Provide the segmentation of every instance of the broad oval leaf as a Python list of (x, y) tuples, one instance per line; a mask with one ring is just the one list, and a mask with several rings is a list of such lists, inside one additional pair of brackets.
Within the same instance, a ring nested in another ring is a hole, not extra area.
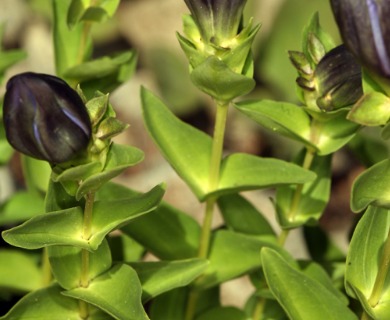
[(341, 319), (358, 320), (357, 316), (335, 295), (319, 282), (301, 272), (287, 262), (281, 255), (271, 248), (263, 248), (261, 252), (261, 257), (263, 269), (269, 286), (275, 297), (282, 306), (291, 319), (308, 320), (316, 319), (317, 320), (337, 320)]
[[(82, 272), (82, 255), (81, 251), (84, 250), (77, 247), (63, 246), (50, 246), (48, 249), (48, 254), (50, 261), (51, 270), (57, 282), (65, 289), (69, 290), (79, 286)], [(111, 253), (106, 240), (104, 240), (97, 250), (93, 252), (88, 252), (89, 266), (89, 270), (88, 275), (89, 279), (93, 279), (110, 268), (112, 264)]]
[(141, 302), (142, 288), (136, 273), (130, 266), (123, 264), (118, 264), (111, 268), (110, 270), (91, 281), (87, 288), (80, 287), (67, 291), (62, 292), (63, 295), (84, 301), (95, 306), (108, 314), (112, 317), (119, 320), (148, 320), (149, 318), (144, 310)]
[[(14, 306), (7, 314), (0, 318), (2, 320), (29, 320), (33, 319), (48, 320), (58, 319), (58, 316), (61, 315), (62, 319), (73, 320), (80, 320), (79, 304), (77, 300), (63, 296), (61, 291), (63, 290), (59, 285), (54, 284), (48, 287), (31, 292), (18, 301)], [(108, 320), (108, 315), (97, 309), (89, 305), (89, 311), (90, 313), (88, 319), (95, 320)]]
[(379, 266), (383, 251), (384, 244), (387, 239), (390, 226), (390, 211), (379, 207), (369, 207), (360, 220), (354, 232), (349, 249), (346, 262), (345, 280), (347, 293), (353, 297), (359, 299), (368, 314), (369, 314), (375, 319), (386, 319), (390, 311), (390, 278), (387, 277), (379, 302), (374, 308), (369, 305), (368, 301), (372, 293), (376, 277), (379, 271)]

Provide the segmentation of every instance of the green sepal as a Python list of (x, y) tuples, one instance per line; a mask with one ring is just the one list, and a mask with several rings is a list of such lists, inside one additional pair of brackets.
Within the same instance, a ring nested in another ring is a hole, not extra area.
[(203, 52), (198, 50), (194, 44), (189, 40), (183, 36), (179, 33), (176, 33), (177, 38), (182, 49), (186, 55), (186, 56), (189, 61), (190, 66), (190, 70), (200, 65), (207, 57), (207, 55)]
[(305, 274), (287, 261), (277, 252), (270, 248), (262, 248), (261, 255), (262, 265), (269, 287), (276, 298), (291, 319), (301, 319), (336, 320), (340, 319), (357, 320), (357, 316), (347, 307), (344, 300), (340, 300), (339, 296), (331, 291), (320, 282), (313, 278)]
[[(56, 280), (63, 288), (69, 290), (78, 287), (80, 284), (82, 269), (82, 264), (81, 249), (77, 247), (63, 246), (50, 246), (48, 249), (48, 253), (51, 269)], [(102, 243), (96, 251), (88, 253), (89, 257), (89, 262), (88, 279), (91, 280), (95, 278), (109, 269), (111, 268), (112, 262), (110, 250), (106, 240), (104, 239)]]
[(319, 14), (317, 11), (312, 17), (308, 25), (304, 29), (303, 33), (302, 50), (306, 57), (310, 58), (312, 65), (316, 64), (312, 57), (314, 57), (310, 53), (310, 38), (314, 35), (325, 49), (325, 53), (329, 51), (335, 47), (335, 43), (329, 34), (324, 31), (320, 25)]
[[(277, 188), (276, 199), (275, 203), (278, 220), (281, 227), (286, 229), (293, 228), (306, 224), (313, 225), (317, 224), (329, 200), (331, 183), (331, 156), (315, 156), (310, 170), (316, 173), (316, 179), (303, 185), (299, 202), (293, 204), (298, 186), (284, 186)], [(302, 163), (303, 159), (303, 151), (295, 162), (298, 163)], [(293, 205), (295, 211), (291, 212)]]
[(242, 196), (238, 194), (232, 194), (219, 197), (217, 203), (227, 227), (234, 231), (254, 235), (275, 235), (274, 231), (269, 223), (262, 213), (257, 210), (251, 203)]
[(390, 173), (390, 160), (387, 159), (369, 168), (357, 177), (352, 187), (351, 198), (351, 209), (355, 212), (359, 212), (371, 205), (390, 209), (390, 197), (389, 193)]
[(195, 258), (193, 259), (170, 261), (146, 262), (137, 262), (129, 264), (136, 271), (141, 282), (143, 291), (142, 298), (143, 303), (145, 303), (151, 299), (163, 293), (179, 287), (187, 286), (189, 284), (195, 279), (202, 274), (209, 264), (207, 260)]
[[(74, 320), (80, 320), (79, 307), (78, 301), (74, 299), (66, 297), (62, 294), (62, 289), (58, 284), (54, 284), (48, 287), (34, 291), (26, 295), (14, 305), (12, 309), (7, 314), (0, 318), (2, 320), (29, 320), (33, 319), (48, 320), (58, 319), (59, 315), (61, 315), (61, 319)], [(107, 320), (107, 314), (89, 305), (89, 315), (88, 319), (93, 320)]]
[(209, 256), (210, 265), (204, 273), (201, 278), (198, 279), (194, 285), (198, 289), (204, 289), (212, 287), (252, 271), (260, 268), (261, 264), (260, 258), (258, 254), (260, 249), (265, 246), (275, 248), (275, 250), (279, 250), (275, 237), (271, 236), (252, 236), (233, 232), (226, 230), (218, 230), (213, 236)]
[(117, 264), (105, 273), (92, 280), (87, 288), (81, 287), (61, 292), (65, 296), (82, 300), (102, 310), (115, 319), (120, 320), (145, 320), (149, 319), (141, 303), (142, 288), (136, 273), (130, 266), (123, 264)]
[(345, 286), (348, 294), (352, 297), (359, 300), (366, 312), (374, 319), (386, 319), (390, 311), (390, 280), (387, 276), (378, 304), (373, 308), (368, 302), (373, 290), (376, 277), (380, 271), (379, 266), (381, 258), (384, 248), (384, 244), (387, 239), (390, 225), (390, 211), (379, 207), (369, 207), (363, 215), (354, 231), (348, 252), (346, 261)]
[(230, 101), (237, 97), (249, 93), (255, 86), (255, 81), (251, 78), (235, 72), (229, 68), (227, 64), (219, 59), (215, 56), (210, 56), (203, 62), (192, 70), (190, 77), (193, 82), (198, 88), (218, 101)]
[(369, 126), (378, 126), (386, 124), (390, 118), (390, 99), (385, 95), (379, 92), (371, 92), (366, 94), (356, 103), (348, 114), (348, 119), (362, 125)]
[(0, 290), (6, 290), (12, 292), (27, 292), (35, 290), (41, 287), (43, 278), (42, 271), (39, 267), (34, 257), (29, 253), (13, 249), (2, 249), (0, 252), (0, 261), (5, 262), (0, 264)]
[(114, 201), (97, 201), (94, 205), (92, 223), (92, 233), (89, 239), (83, 238), (83, 212), (80, 207), (76, 207), (40, 215), (32, 218), (21, 225), (3, 232), (2, 235), (5, 241), (15, 246), (27, 249), (36, 249), (53, 245), (67, 245), (79, 247), (91, 251), (96, 250), (100, 245), (108, 233), (124, 225), (134, 219), (153, 210), (157, 207), (163, 196), (164, 192), (164, 187), (157, 186), (147, 193), (125, 199)]

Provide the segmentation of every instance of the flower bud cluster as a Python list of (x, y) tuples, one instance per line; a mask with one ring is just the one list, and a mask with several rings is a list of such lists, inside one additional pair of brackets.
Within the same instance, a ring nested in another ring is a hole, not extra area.
[(355, 60), (352, 54), (342, 45), (328, 50), (322, 40), (315, 33), (309, 31), (304, 41), (304, 52), (294, 51), (289, 51), (289, 56), (292, 63), (298, 72), (298, 77), (296, 81), (301, 93), (302, 100), (308, 108), (314, 111), (330, 111), (335, 110), (353, 105), (363, 94), (361, 69), (359, 64)]

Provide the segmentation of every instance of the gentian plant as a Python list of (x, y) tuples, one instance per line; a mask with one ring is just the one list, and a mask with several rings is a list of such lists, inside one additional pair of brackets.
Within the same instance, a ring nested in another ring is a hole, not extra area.
[[(331, 0), (330, 4), (345, 44), (337, 44), (321, 26), (317, 12), (303, 30), (301, 50), (290, 50), (286, 55), (296, 72), (296, 100), (290, 101), (246, 97), (256, 88), (253, 45), (260, 26), (243, 16), (246, 0), (184, 0), (190, 12), (183, 17), (183, 32), (176, 33), (179, 44), (188, 62), (189, 76), (194, 86), (209, 97), (215, 131), (210, 135), (183, 121), (159, 98), (147, 88), (141, 87), (141, 101), (145, 128), (164, 157), (204, 207), (202, 223), (163, 200), (165, 185), (159, 181), (146, 193), (130, 189), (111, 180), (143, 160), (144, 153), (136, 147), (119, 144), (113, 138), (130, 128), (116, 116), (108, 95), (135, 72), (136, 54), (132, 51), (93, 59), (93, 27), (113, 17), (121, 1), (52, 0), (56, 75), (28, 72), (15, 75), (8, 80), (2, 106), (1, 148), (6, 151), (0, 157), (2, 163), (8, 162), (14, 150), (19, 151), (26, 188), (14, 194), (3, 203), (0, 219), (3, 228), (2, 237), (9, 245), (0, 249), (0, 299), (21, 298), (0, 315), (0, 319), (85, 320), (109, 319), (128, 320), (232, 320), (291, 319), (295, 320), (386, 319), (390, 317), (389, 291), (390, 237), (388, 182), (389, 162), (356, 147), (366, 142), (361, 134), (365, 126), (382, 127), (381, 139), (389, 139), (389, 70), (387, 5), (385, 1)], [(354, 229), (348, 251), (345, 255), (318, 225), (329, 203), (332, 191), (332, 160), (338, 151), (349, 147), (357, 152), (369, 168), (356, 179), (352, 189), (351, 209), (358, 213), (365, 211)], [(225, 135), (230, 129), (228, 110), (298, 146), (290, 160), (224, 150)], [(221, 285), (240, 276), (248, 277), (254, 289), (242, 308), (223, 305), (220, 298)], [(275, 231), (262, 212), (242, 191), (269, 189), (280, 231)], [(303, 229), (309, 255), (306, 260), (295, 259), (285, 246), (291, 230)], [(22, 51), (0, 51), (0, 77), (4, 76), (6, 69), (26, 56)], [(221, 213), (223, 225), (215, 230), (211, 224), (216, 210)], [(146, 253), (152, 254), (156, 261), (145, 261)]]

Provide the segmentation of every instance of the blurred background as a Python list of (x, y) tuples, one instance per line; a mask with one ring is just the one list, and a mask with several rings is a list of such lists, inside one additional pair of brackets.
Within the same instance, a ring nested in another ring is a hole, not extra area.
[[(111, 101), (120, 119), (130, 124), (130, 129), (117, 138), (118, 142), (137, 146), (145, 152), (145, 161), (133, 168), (116, 180), (138, 190), (144, 191), (163, 181), (168, 184), (165, 200), (194, 216), (199, 222), (203, 211), (202, 206), (161, 156), (148, 135), (143, 124), (139, 94), (140, 86), (145, 86), (159, 95), (181, 119), (209, 133), (212, 129), (214, 112), (210, 99), (198, 91), (189, 81), (188, 64), (176, 38), (176, 33), (182, 30), (182, 15), (188, 12), (183, 0), (122, 0), (116, 16), (104, 24), (93, 29), (95, 45), (93, 56), (98, 57), (133, 48), (139, 55), (137, 70), (133, 77), (111, 95)], [(324, 29), (334, 36), (336, 43), (340, 42), (328, 1), (320, 0), (248, 0), (245, 15), (246, 20), (253, 16), (255, 24), (260, 23), (261, 27), (253, 46), (257, 87), (246, 99), (256, 99), (263, 98), (294, 102), (298, 102), (295, 93), (295, 83), (296, 73), (288, 58), (287, 50), (301, 50), (301, 35), (304, 27), (315, 12), (319, 12), (321, 23)], [(27, 58), (9, 69), (0, 86), (0, 97), (4, 94), (6, 80), (14, 74), (26, 71), (55, 74), (51, 30), (52, 19), (51, 0), (0, 0), (0, 24), (5, 24), (5, 32), (2, 43), (4, 49), (23, 49), (27, 54)], [(263, 130), (253, 122), (232, 109), (229, 116), (225, 146), (226, 153), (235, 152), (244, 152), (290, 160), (299, 148), (295, 143)], [(345, 249), (347, 242), (345, 232), (353, 223), (349, 209), (349, 193), (351, 180), (362, 167), (348, 149), (336, 154), (334, 161), (334, 195), (322, 222), (323, 228), (336, 235), (341, 234), (339, 243)], [(238, 305), (245, 300), (249, 285), (244, 279), (225, 284), (225, 303)], [(12, 163), (4, 169), (11, 174), (1, 180), (1, 198), (5, 199), (17, 184), (22, 186), (16, 156)], [(271, 200), (272, 191), (258, 191), (245, 193), (265, 213), (276, 228)], [(292, 234), (293, 240), (287, 242), (296, 257), (306, 257), (306, 249), (299, 244), (300, 232)], [(222, 220), (216, 215), (214, 226), (221, 226)]]

